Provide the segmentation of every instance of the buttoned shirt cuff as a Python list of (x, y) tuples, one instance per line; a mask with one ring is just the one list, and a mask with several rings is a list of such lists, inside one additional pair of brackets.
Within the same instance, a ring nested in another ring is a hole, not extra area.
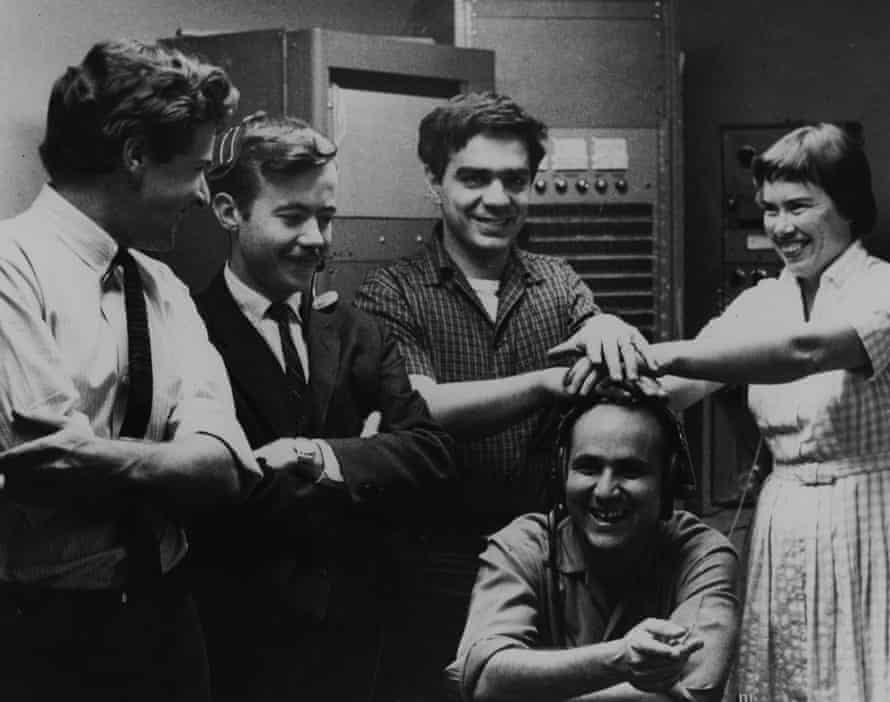
[(342, 483), (344, 480), (339, 462), (332, 448), (328, 442), (320, 439), (313, 439), (321, 452), (323, 463), (323, 470), (318, 480), (326, 479), (333, 482)]

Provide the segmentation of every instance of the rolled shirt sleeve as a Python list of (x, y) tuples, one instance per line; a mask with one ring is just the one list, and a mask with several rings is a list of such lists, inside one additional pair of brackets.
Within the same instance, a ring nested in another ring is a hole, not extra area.
[[(482, 554), (464, 631), (459, 645), (456, 659), (446, 671), (448, 678), (458, 684), (464, 700), (474, 700), (474, 692), (484, 667), (495, 653), (510, 648), (535, 648), (541, 644), (540, 623), (546, 609), (540, 599), (542, 595), (543, 559), (535, 541), (529, 541), (526, 546), (521, 539), (509, 539), (491, 538)], [(516, 528), (516, 523), (507, 528)]]

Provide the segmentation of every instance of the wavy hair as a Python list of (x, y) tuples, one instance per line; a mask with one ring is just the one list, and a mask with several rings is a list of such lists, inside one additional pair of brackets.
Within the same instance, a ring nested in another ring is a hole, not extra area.
[(91, 48), (80, 65), (71, 67), (54, 83), (49, 102), (45, 137), (39, 149), (42, 162), (51, 179), (57, 182), (72, 181), (112, 172), (119, 166), (124, 142), (130, 138), (143, 138), (151, 155), (160, 162), (166, 162), (190, 148), (197, 127), (207, 123), (222, 124), (238, 105), (239, 93), (222, 69), (172, 48), (130, 40), (102, 41)]

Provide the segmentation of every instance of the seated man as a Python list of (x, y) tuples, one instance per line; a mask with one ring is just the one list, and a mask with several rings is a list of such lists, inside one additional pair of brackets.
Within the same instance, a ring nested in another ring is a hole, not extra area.
[[(552, 440), (548, 430), (553, 403), (569, 395), (585, 394), (596, 378), (591, 367), (605, 360), (613, 377), (636, 377), (638, 353), (647, 358), (647, 343), (639, 331), (616, 317), (600, 311), (588, 286), (563, 259), (526, 251), (519, 245), (529, 208), (531, 183), (545, 153), (546, 126), (506, 95), (470, 93), (436, 107), (421, 120), (417, 150), (432, 194), (441, 212), (427, 247), (413, 256), (373, 271), (358, 292), (355, 304), (385, 320), (398, 342), (414, 386), (423, 394), (434, 417), (455, 437), (460, 483), (455, 494), (425, 533), (400, 548), (406, 571), (414, 574), (402, 587), (413, 603), (404, 610), (424, 612), (424, 617), (409, 616), (395, 621), (386, 638), (396, 664), (386, 666), (385, 682), (403, 696), (430, 696), (441, 682), (441, 672), (453, 652), (467, 608), (483, 538), (523, 513), (546, 511)], [(560, 367), (553, 351), (586, 351), (572, 367)]]
[(423, 505), (422, 494), (434, 494), (453, 474), (450, 438), (431, 418), (424, 400), (411, 386), (401, 357), (382, 324), (328, 294), (314, 296), (314, 277), (330, 244), (338, 178), (334, 144), (303, 121), (256, 114), (218, 139), (210, 179), (214, 215), (232, 239), (230, 260), (197, 301), (211, 340), (219, 349), (231, 378), (237, 413), (263, 469), (263, 479), (245, 504), (223, 509), (195, 525), (193, 566), (216, 698), (246, 700), (363, 700), (372, 698), (391, 568), (388, 558), (388, 524), (402, 524)]
[(555, 481), (563, 494), (551, 515), (525, 514), (487, 540), (457, 658), (447, 671), (467, 700), (563, 700), (580, 697), (586, 700), (720, 700), (733, 652), (738, 622), (737, 557), (728, 540), (690, 514), (673, 510), (673, 494), (692, 476), (681, 428), (661, 399), (643, 393), (639, 385), (607, 379), (598, 382), (589, 396), (576, 400), (560, 426), (561, 474)]

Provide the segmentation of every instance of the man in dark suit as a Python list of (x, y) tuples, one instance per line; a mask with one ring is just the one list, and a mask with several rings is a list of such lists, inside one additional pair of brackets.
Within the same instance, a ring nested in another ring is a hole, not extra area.
[(292, 118), (273, 119), (261, 114), (249, 118), (219, 138), (210, 177), (214, 215), (231, 237), (231, 258), (196, 303), (224, 360), (233, 386), (237, 412), (265, 475), (247, 502), (195, 521), (192, 565), (217, 700), (372, 700), (382, 643), (382, 627), (392, 602), (389, 538), (424, 508), (424, 500), (454, 475), (450, 439), (431, 418), (424, 400), (412, 389), (396, 345), (380, 323), (329, 295), (314, 297), (313, 280), (330, 242), (337, 186), (336, 146), (306, 123)]

